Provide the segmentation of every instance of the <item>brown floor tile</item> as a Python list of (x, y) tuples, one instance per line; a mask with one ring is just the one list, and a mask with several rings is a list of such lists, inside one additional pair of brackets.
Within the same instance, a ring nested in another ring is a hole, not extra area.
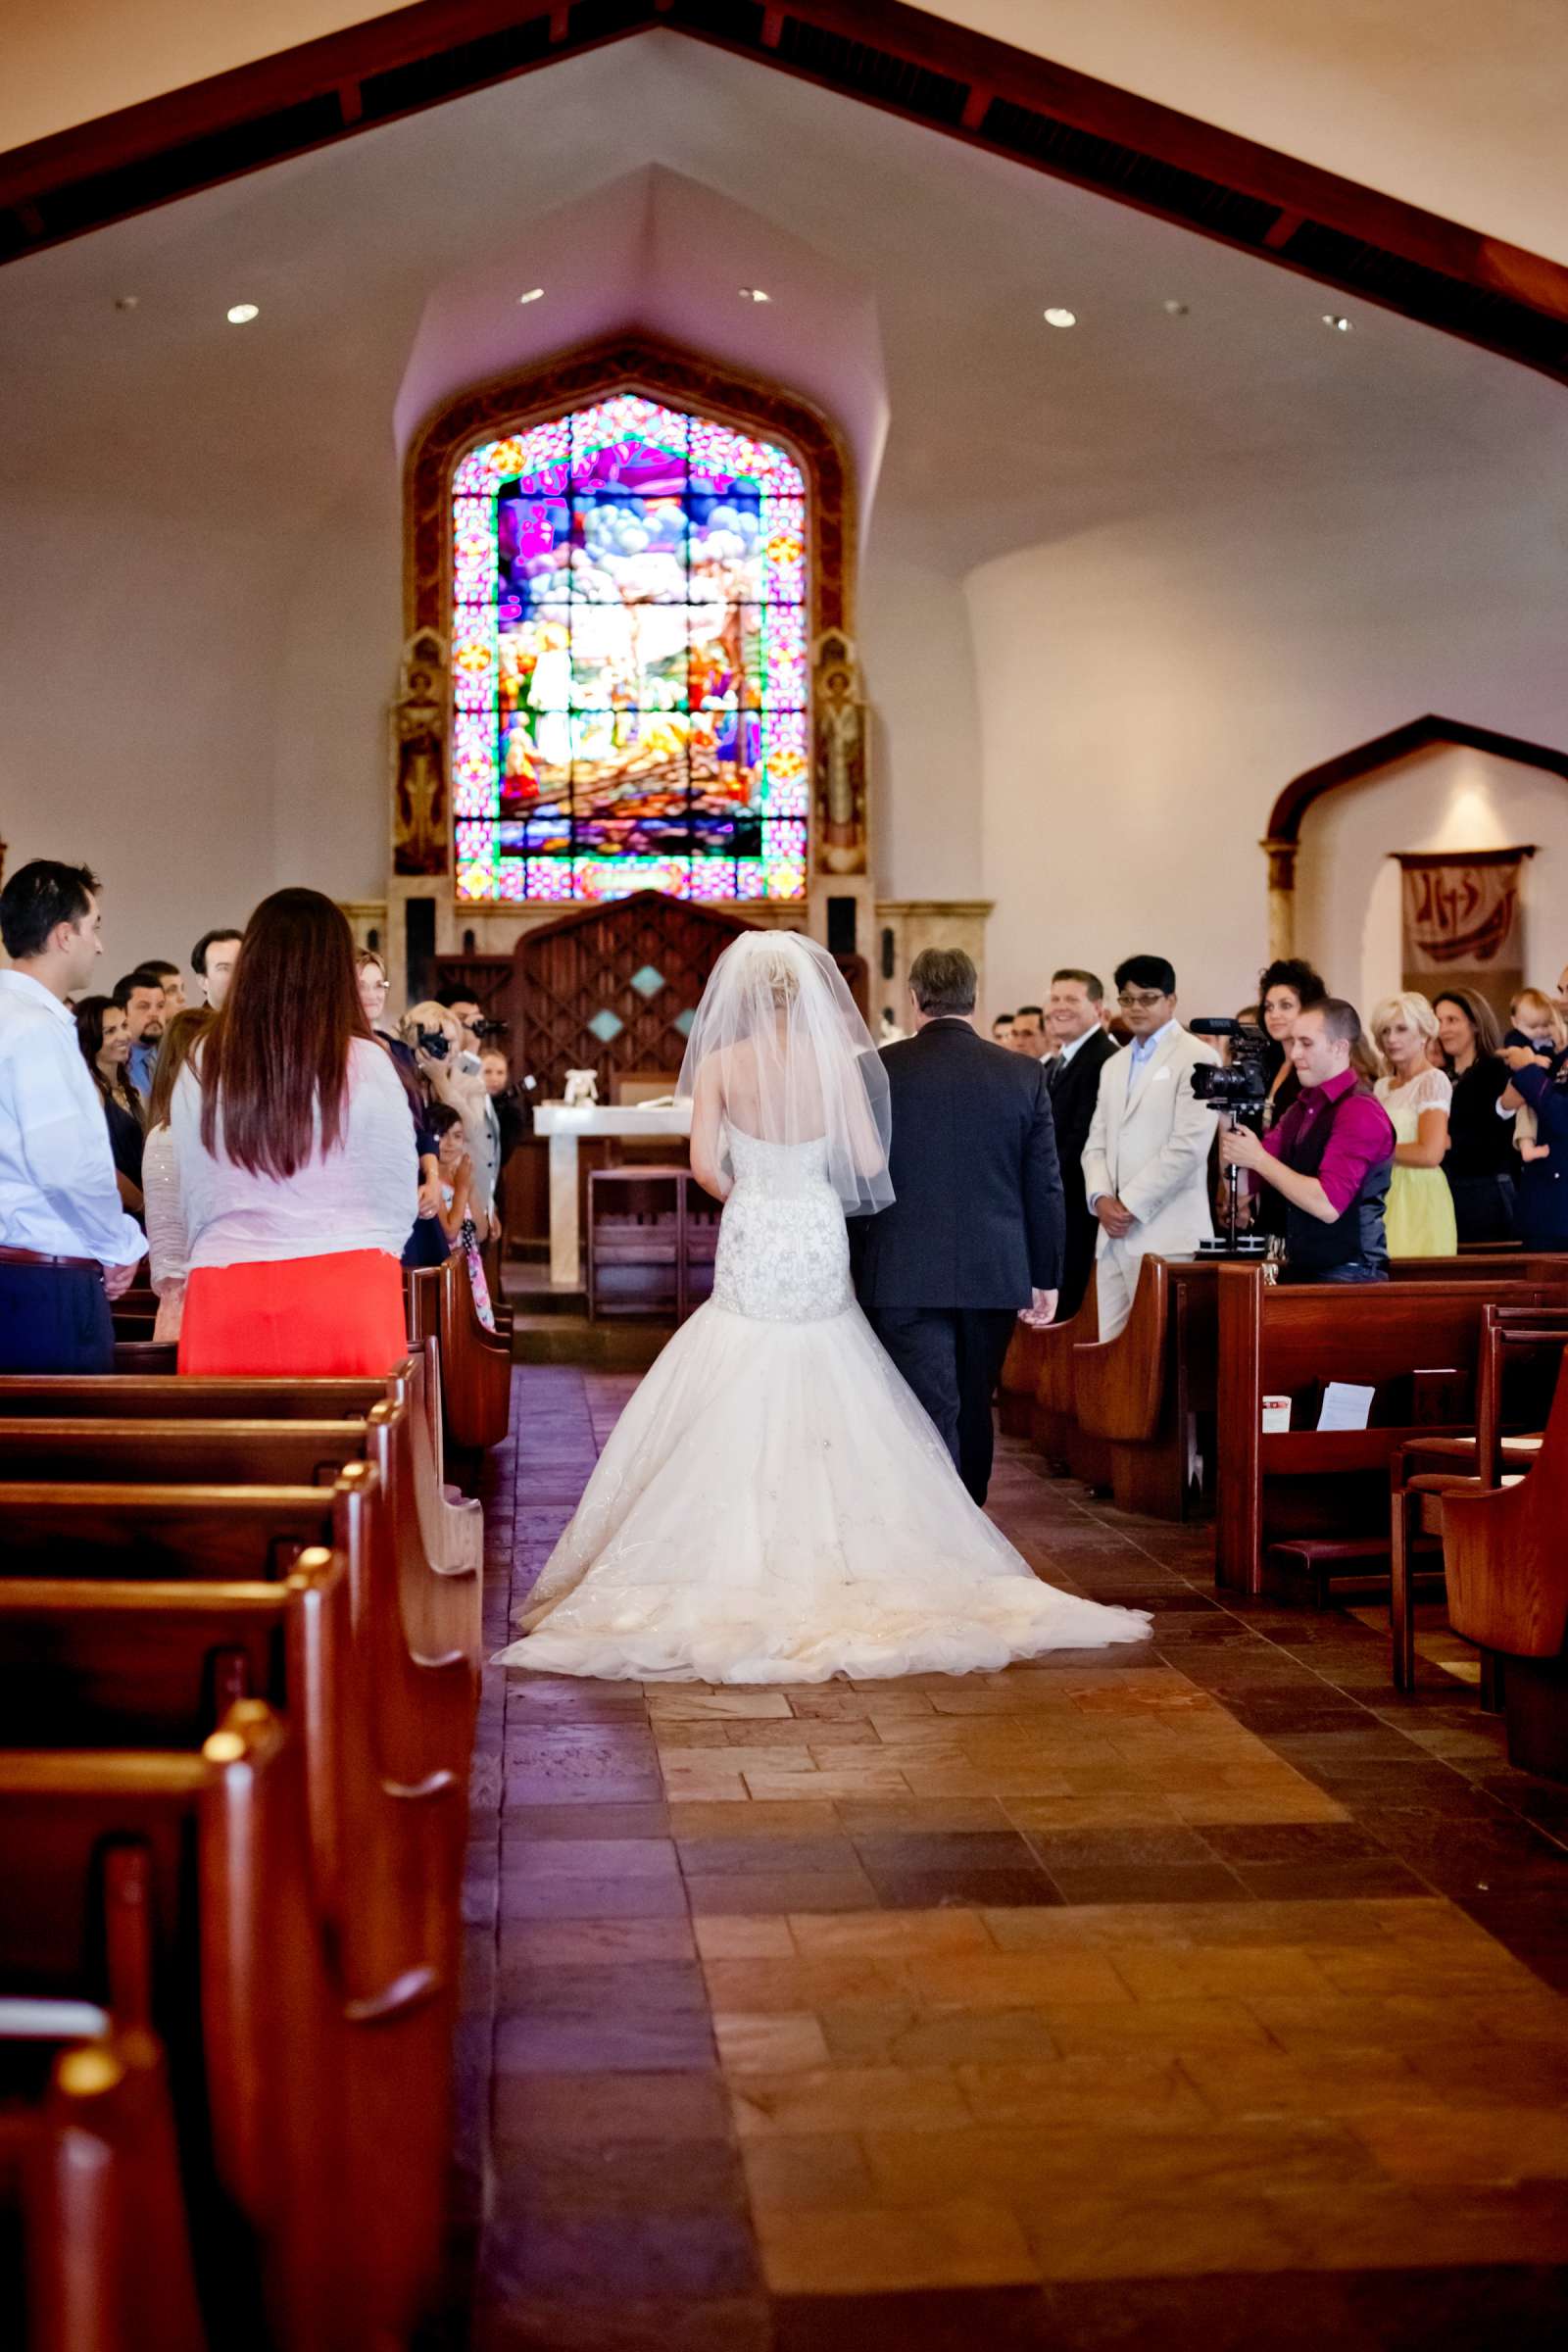
[(1015, 2217), (1004, 2207), (966, 2199), (940, 2206), (899, 2212), (847, 2210), (804, 2212), (782, 2207), (763, 2208), (757, 2220), (763, 2271), (769, 2289), (778, 2294), (869, 2293), (927, 2287), (985, 2286), (1030, 2280), (1039, 2276), (1037, 2265)]

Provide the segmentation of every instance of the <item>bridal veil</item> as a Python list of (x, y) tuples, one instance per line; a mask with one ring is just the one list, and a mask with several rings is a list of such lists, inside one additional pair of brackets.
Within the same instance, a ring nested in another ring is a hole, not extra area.
[(870, 1214), (889, 1205), (894, 1197), (888, 1169), (891, 1118), (887, 1073), (836, 963), (819, 945), (796, 933), (758, 931), (743, 934), (717, 958), (696, 1014), (676, 1091), (694, 1103), (694, 1119), (716, 1107), (721, 1123), (722, 1164), (729, 1169), (728, 1135), (734, 1131), (771, 1145), (826, 1144), (826, 1173), (848, 1216)]

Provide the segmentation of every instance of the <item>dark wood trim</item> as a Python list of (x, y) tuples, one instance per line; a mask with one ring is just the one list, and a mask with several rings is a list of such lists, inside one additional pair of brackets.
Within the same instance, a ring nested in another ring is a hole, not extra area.
[(1429, 712), (1299, 774), (1284, 787), (1271, 811), (1266, 837), (1270, 847), (1298, 841), (1302, 818), (1312, 804), (1330, 791), (1428, 748), (1439, 746), (1465, 747), (1568, 778), (1568, 752)]
[(860, 100), (1206, 236), (1568, 381), (1568, 268), (895, 0), (420, 0), (416, 4), (0, 155), (0, 261), (11, 259), (587, 50), (654, 27), (670, 28)]

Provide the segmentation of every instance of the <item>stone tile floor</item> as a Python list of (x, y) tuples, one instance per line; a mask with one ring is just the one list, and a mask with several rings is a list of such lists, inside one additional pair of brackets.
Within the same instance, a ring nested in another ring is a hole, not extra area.
[[(1418, 1690), (1395, 1693), (1376, 1611), (1307, 1613), (1215, 1596), (1207, 1533), (1123, 1516), (1046, 1477), (1027, 1447), (1003, 1444), (991, 1508), (1053, 1582), (1155, 1612), (1148, 1650), (1060, 1654), (997, 1675), (778, 1690), (607, 1686), (489, 1672), (482, 1707), (466, 1899), (468, 1965), (459, 2063), (462, 2316), (439, 2340), (491, 2352), (868, 2352), (1013, 2346), (1557, 2345), (1568, 2307), (1568, 1790), (1510, 1771), (1462, 1644), (1428, 1627)], [(492, 1465), (488, 1636), (499, 1646), (634, 1380), (553, 1365), (518, 1371), (514, 1440)]]

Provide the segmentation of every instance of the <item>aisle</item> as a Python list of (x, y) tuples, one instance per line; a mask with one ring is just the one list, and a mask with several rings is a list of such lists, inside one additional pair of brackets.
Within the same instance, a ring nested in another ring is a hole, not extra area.
[[(1507, 1772), (1498, 1730), (1434, 1663), (1407, 1703), (1388, 1687), (1381, 1637), (1355, 1618), (1216, 1605), (1206, 1538), (1089, 1506), (1007, 1446), (992, 1499), (999, 1520), (1058, 1583), (1157, 1612), (1149, 1651), (1061, 1656), (997, 1676), (742, 1692), (488, 1678), (474, 1800), (463, 2152), (492, 2162), (473, 2340), (487, 2352), (823, 2352), (1022, 2345), (1546, 2344), (1561, 2330), (1568, 2244), (1568, 1793)], [(547, 1367), (523, 1371), (492, 1508), (492, 1643), (546, 1554), (632, 1381)]]

